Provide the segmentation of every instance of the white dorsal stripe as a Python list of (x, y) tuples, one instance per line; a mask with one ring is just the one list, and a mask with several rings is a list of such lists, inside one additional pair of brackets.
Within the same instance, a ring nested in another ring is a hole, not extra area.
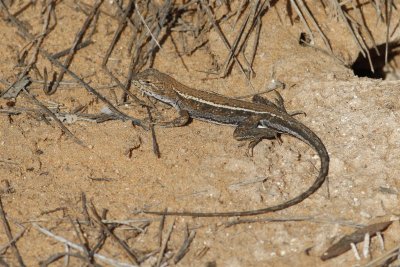
[(258, 111), (253, 109), (249, 109), (241, 107), (236, 107), (234, 106), (221, 104), (210, 101), (204, 100), (206, 99), (199, 98), (189, 94), (186, 94), (174, 88), (175, 91), (182, 97), (196, 101), (202, 103), (207, 104), (211, 106), (233, 110), (237, 110), (250, 112), (260, 114), (268, 114), (272, 116), (276, 116), (277, 115), (267, 111)]

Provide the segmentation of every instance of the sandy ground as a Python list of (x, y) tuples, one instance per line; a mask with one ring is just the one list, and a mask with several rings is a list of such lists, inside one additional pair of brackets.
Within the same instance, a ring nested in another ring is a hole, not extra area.
[[(155, 128), (162, 157), (157, 158), (152, 151), (152, 139), (150, 133), (128, 122), (112, 121), (98, 124), (90, 121), (79, 121), (65, 125), (88, 147), (82, 147), (63, 134), (53, 121), (48, 122), (31, 112), (13, 116), (0, 115), (0, 177), (4, 189), (8, 180), (12, 189), (2, 194), (2, 202), (14, 235), (27, 228), (17, 244), (26, 266), (34, 266), (56, 253), (65, 251), (65, 245), (37, 231), (39, 225), (75, 243), (80, 243), (70, 221), (85, 219), (82, 209), (82, 194), (100, 210), (108, 209), (108, 220), (133, 220), (131, 227), (119, 228), (116, 232), (130, 247), (144, 254), (159, 248), (159, 217), (136, 213), (142, 209), (161, 210), (225, 211), (257, 209), (287, 200), (307, 189), (318, 173), (319, 161), (314, 151), (293, 137), (282, 136), (282, 144), (276, 141), (264, 141), (255, 148), (253, 157), (246, 156), (246, 147), (232, 138), (233, 128), (194, 121), (187, 126), (178, 128)], [(227, 227), (235, 218), (199, 218), (167, 217), (164, 224), (163, 239), (174, 221), (174, 227), (168, 246), (169, 253), (176, 253), (183, 241), (185, 229), (197, 232), (188, 252), (178, 265), (189, 266), (351, 266), (363, 264), (384, 254), (376, 237), (371, 240), (370, 255), (359, 262), (351, 251), (323, 263), (319, 258), (328, 247), (343, 236), (356, 230), (355, 226), (390, 220), (395, 221), (384, 234), (386, 251), (398, 245), (400, 240), (398, 217), (399, 213), (400, 105), (399, 82), (355, 77), (352, 71), (321, 51), (299, 45), (297, 40), (303, 26), (299, 20), (288, 20), (284, 3), (278, 3), (263, 20), (260, 42), (254, 68), (257, 74), (252, 81), (253, 90), (236, 66), (229, 77), (220, 80), (204, 72), (211, 69), (212, 57), (202, 48), (190, 56), (178, 57), (171, 40), (166, 40), (156, 58), (154, 67), (193, 87), (236, 97), (264, 91), (274, 78), (287, 86), (279, 90), (289, 111), (302, 110), (308, 115), (296, 117), (314, 131), (325, 143), (331, 159), (329, 179), (315, 194), (300, 204), (282, 211), (257, 217), (261, 222), (239, 224)], [(101, 62), (117, 25), (116, 21), (101, 13), (93, 44), (77, 53), (70, 68), (97, 89), (113, 83), (101, 69)], [(97, 113), (106, 106), (66, 76), (64, 80), (73, 82), (63, 86), (52, 96), (44, 95), (38, 76), (31, 72), (33, 83), (28, 90), (49, 107), (56, 105), (62, 110), (68, 112), (81, 105), (87, 106), (88, 113)], [(57, 5), (58, 25), (43, 46), (51, 52), (57, 52), (70, 46), (85, 17), (76, 7), (75, 2), (66, 0)], [(2, 20), (0, 28), (3, 38), (0, 44), (0, 78), (12, 83), (20, 69), (16, 64), (18, 53), (26, 44), (13, 27)], [(343, 25), (322, 15), (320, 22), (332, 44), (335, 54), (349, 63), (358, 56), (357, 48)], [(129, 57), (125, 49), (130, 39), (123, 35), (107, 66), (122, 79), (128, 74)], [(100, 253), (121, 262), (129, 262), (129, 258), (114, 240), (108, 239)], [(32, 26), (31, 33), (41, 30), (40, 5), (25, 10), (19, 19)], [(224, 62), (227, 52), (217, 34), (211, 32), (209, 45), (218, 62)], [(378, 43), (384, 42), (384, 25), (371, 13), (371, 28)], [(126, 104), (119, 107), (125, 112), (139, 118), (146, 118), (147, 112), (136, 104)], [(98, 233), (93, 225), (82, 225), (92, 246)], [(22, 94), (15, 103), (16, 107), (37, 108)], [(9, 248), (1, 257), (14, 267), (18, 263)], [(157, 116), (172, 117), (175, 112), (159, 104)], [(40, 56), (37, 66), (40, 71), (46, 66), (49, 71), (55, 69)], [(110, 89), (99, 89), (108, 99), (115, 100)], [(8, 242), (5, 233), (0, 230), (0, 247)], [(223, 28), (231, 39), (235, 36), (226, 23)], [(158, 259), (156, 254), (144, 263), (150, 266)], [(267, 222), (272, 218), (289, 220), (284, 222)], [(8, 100), (1, 100), (1, 108), (7, 108)], [(317, 38), (316, 46), (323, 47), (322, 41)], [(72, 259), (71, 266), (78, 264), (77, 259)], [(151, 222), (145, 228), (142, 222)]]

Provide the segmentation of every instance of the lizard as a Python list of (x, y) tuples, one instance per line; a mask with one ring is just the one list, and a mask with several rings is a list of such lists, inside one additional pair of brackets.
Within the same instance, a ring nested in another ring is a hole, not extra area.
[(323, 143), (315, 133), (291, 115), (287, 113), (282, 103), (276, 104), (261, 97), (254, 97), (252, 102), (231, 98), (215, 93), (194, 89), (179, 82), (172, 77), (155, 69), (150, 68), (135, 74), (132, 80), (133, 85), (144, 95), (170, 105), (178, 111), (179, 117), (170, 122), (161, 123), (160, 125), (176, 127), (186, 125), (191, 118), (219, 124), (230, 125), (236, 127), (233, 134), (234, 138), (239, 141), (250, 141), (249, 146), (251, 150), (263, 139), (272, 139), (282, 134), (288, 134), (306, 143), (316, 151), (320, 159), (320, 168), (319, 173), (314, 182), (308, 189), (297, 196), (283, 203), (255, 210), (219, 212), (198, 212), (184, 211), (180, 212), (170, 211), (143, 211), (148, 214), (205, 217), (249, 216), (282, 210), (299, 203), (317, 191), (324, 182), (328, 174), (329, 168), (329, 155)]

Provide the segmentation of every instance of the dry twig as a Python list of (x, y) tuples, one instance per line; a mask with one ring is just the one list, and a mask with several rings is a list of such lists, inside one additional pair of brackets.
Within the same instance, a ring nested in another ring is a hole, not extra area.
[[(84, 248), (68, 240), (63, 237), (53, 234), (52, 232), (36, 223), (33, 223), (33, 226), (39, 231), (47, 236), (48, 236), (57, 241), (65, 244), (72, 248), (77, 250), (81, 252), (84, 252)], [(108, 258), (103, 255), (97, 253), (92, 256), (95, 258), (113, 266), (120, 267), (133, 267), (138, 265), (134, 265), (126, 263), (119, 262), (113, 259)]]
[(11, 232), (10, 226), (7, 220), (5, 212), (3, 206), (1, 196), (0, 194), (0, 218), (3, 224), (4, 230), (10, 243), (11, 248), (18, 262), (21, 267), (25, 266), (24, 262), (17, 247), (16, 242), (18, 239), (14, 239)]

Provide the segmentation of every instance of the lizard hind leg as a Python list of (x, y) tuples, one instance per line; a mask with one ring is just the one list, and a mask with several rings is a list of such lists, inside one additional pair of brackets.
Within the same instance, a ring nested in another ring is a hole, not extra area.
[(277, 131), (269, 128), (263, 127), (259, 127), (260, 118), (256, 117), (252, 117), (238, 125), (234, 131), (233, 136), (236, 140), (241, 141), (250, 141), (248, 148), (248, 155), (251, 156), (253, 155), (253, 150), (256, 145), (264, 139), (276, 139), (280, 140), (279, 137), (280, 133)]
[(252, 101), (252, 102), (269, 106), (271, 106), (278, 109), (279, 110), (290, 115), (291, 116), (302, 115), (306, 116), (306, 113), (302, 111), (287, 112), (287, 111), (284, 105), (284, 101), (281, 95), (276, 91), (273, 91), (276, 93), (277, 97), (276, 97), (274, 102), (267, 99), (258, 95), (253, 96)]
[(265, 105), (270, 106), (279, 110), (283, 112), (287, 113), (286, 109), (284, 105), (284, 101), (282, 97), (278, 92), (274, 91), (275, 92), (277, 96), (275, 99), (275, 101), (271, 101), (259, 95), (254, 95), (252, 99), (252, 102)]
[(260, 136), (249, 140), (248, 149), (247, 155), (251, 157), (253, 156), (253, 153), (254, 147), (264, 139), (272, 139), (277, 140), (280, 145), (282, 144), (281, 135), (281, 133), (277, 131), (271, 129), (263, 128), (257, 128), (259, 133), (256, 135)]

